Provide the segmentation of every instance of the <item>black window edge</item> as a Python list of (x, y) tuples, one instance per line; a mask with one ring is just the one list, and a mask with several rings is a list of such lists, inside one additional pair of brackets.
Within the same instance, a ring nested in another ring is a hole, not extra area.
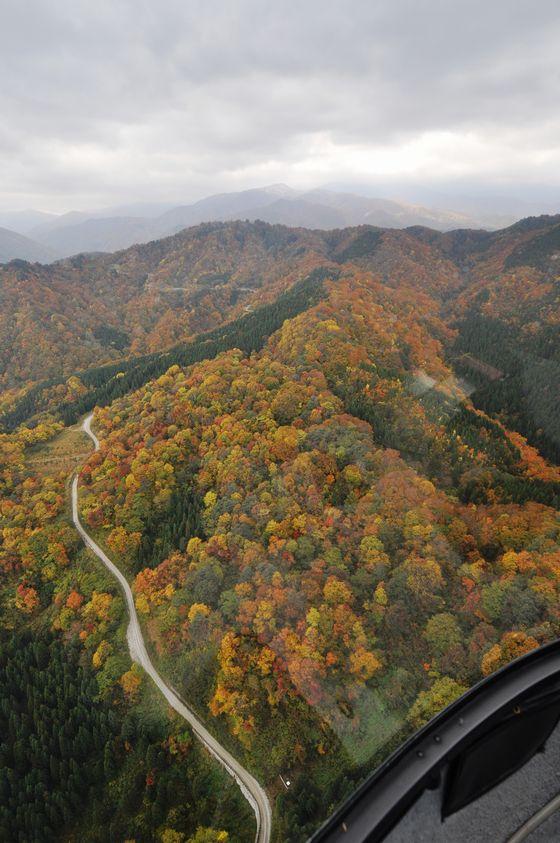
[(526, 695), (560, 678), (560, 638), (515, 660), (475, 685), (437, 715), (407, 740), (380, 765), (310, 838), (309, 843), (374, 843), (382, 840), (420, 794), (434, 779), (445, 765), (483, 732), (494, 718), (499, 718)]

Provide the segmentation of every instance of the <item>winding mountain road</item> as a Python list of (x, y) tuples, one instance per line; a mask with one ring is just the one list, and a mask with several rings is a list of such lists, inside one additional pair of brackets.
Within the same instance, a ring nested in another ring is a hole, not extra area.
[[(72, 518), (75, 526), (87, 547), (98, 557), (118, 581), (126, 600), (130, 620), (127, 631), (127, 639), (131, 658), (140, 665), (151, 678), (172, 708), (188, 722), (196, 735), (207, 749), (236, 781), (255, 814), (257, 828), (255, 843), (269, 843), (271, 834), (271, 806), (265, 790), (259, 783), (210, 733), (194, 714), (165, 682), (155, 668), (147, 652), (137, 614), (131, 589), (123, 574), (85, 530), (80, 521), (78, 507), (78, 472), (73, 479), (71, 488)], [(99, 440), (91, 430), (92, 413), (83, 422), (82, 429), (92, 439), (96, 451), (100, 446)]]

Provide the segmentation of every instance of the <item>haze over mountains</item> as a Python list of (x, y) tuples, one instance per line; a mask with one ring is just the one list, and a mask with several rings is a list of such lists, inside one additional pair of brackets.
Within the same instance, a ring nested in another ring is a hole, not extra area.
[[(488, 212), (484, 212), (484, 203), (470, 201), (469, 211), (450, 210), (368, 195), (368, 188), (355, 188), (356, 192), (322, 188), (306, 191), (298, 191), (282, 184), (231, 193), (216, 194), (193, 203), (178, 206), (162, 203), (139, 203), (91, 212), (70, 212), (60, 216), (31, 210), (0, 214), (0, 256), (0, 263), (16, 258), (46, 262), (84, 252), (111, 252), (174, 234), (184, 228), (208, 221), (255, 220), (314, 229), (333, 229), (364, 224), (395, 228), (421, 225), (444, 231), (460, 228), (499, 228), (514, 222), (517, 216), (507, 212), (504, 206), (488, 202)], [(461, 206), (469, 205), (465, 198)]]
[(18, 258), (32, 262), (49, 263), (59, 256), (47, 246), (39, 242), (29, 238), (15, 231), (0, 227), (0, 263), (5, 263), (15, 258)]

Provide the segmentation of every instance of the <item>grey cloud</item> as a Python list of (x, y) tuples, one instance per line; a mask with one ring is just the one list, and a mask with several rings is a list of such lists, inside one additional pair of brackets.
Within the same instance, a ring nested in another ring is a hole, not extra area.
[[(330, 180), (351, 173), (351, 146), (371, 151), (372, 161), (384, 149), (418, 142), (425, 133), (454, 133), (461, 137), (476, 136), (504, 178), (558, 180), (558, 161), (553, 152), (560, 147), (559, 80), (560, 11), (556, 0), (460, 0), (337, 0), (283, 0), (275, 5), (259, 0), (110, 0), (4, 0), (0, 30), (1, 84), (0, 175), (4, 205), (20, 200), (58, 208), (142, 198), (189, 198), (201, 192), (250, 186), (272, 174), (288, 181), (316, 177), (313, 168)], [(483, 178), (477, 156), (468, 160), (463, 150), (465, 170)], [(437, 164), (424, 164), (424, 178), (439, 178)]]

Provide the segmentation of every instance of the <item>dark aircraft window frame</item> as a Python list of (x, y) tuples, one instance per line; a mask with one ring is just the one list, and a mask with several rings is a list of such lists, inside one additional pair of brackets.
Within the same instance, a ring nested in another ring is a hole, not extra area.
[(451, 762), (446, 777), (442, 809), (442, 820), (465, 807), (502, 782), (528, 762), (543, 747), (560, 720), (560, 692), (549, 692), (528, 699), (516, 705), (497, 723), (491, 723), (487, 731)]
[[(496, 768), (494, 781), (487, 781), (486, 792), (528, 761), (540, 748), (558, 721), (560, 702), (560, 639), (525, 655), (480, 682), (436, 716), (404, 743), (375, 770), (354, 793), (310, 839), (310, 843), (375, 843), (383, 839), (425, 790), (438, 785), (442, 775), (451, 774), (443, 789), (442, 818), (458, 808), (459, 799), (453, 795), (453, 775), (458, 776), (472, 753), (494, 734), (500, 736), (502, 732), (496, 730), (511, 728), (512, 723), (521, 730), (532, 721), (530, 712), (539, 711), (543, 717), (543, 729), (535, 735), (535, 730), (530, 730), (519, 745), (520, 752), (517, 758), (509, 758), (502, 769)], [(482, 794), (472, 792), (470, 802)]]

